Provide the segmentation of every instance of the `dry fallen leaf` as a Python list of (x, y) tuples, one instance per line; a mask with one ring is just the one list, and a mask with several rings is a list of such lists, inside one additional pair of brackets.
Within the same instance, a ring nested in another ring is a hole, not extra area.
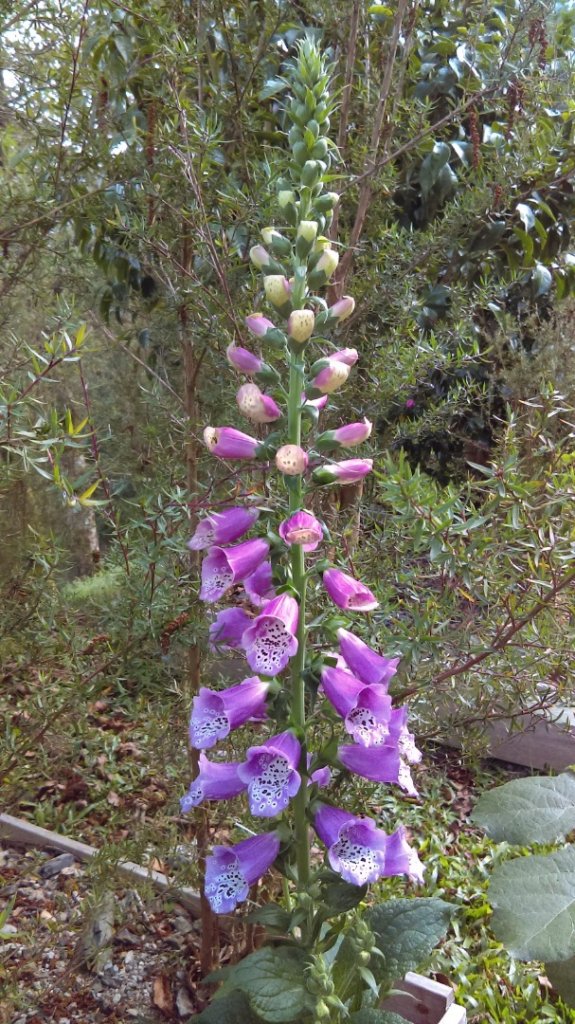
[(115, 807), (119, 807), (121, 803), (121, 799), (119, 795), (115, 791), (111, 790), (107, 796), (107, 802), (111, 805)]
[(172, 990), (170, 980), (167, 975), (159, 975), (154, 979), (153, 983), (152, 1002), (159, 1010), (168, 1016), (172, 1015), (174, 1008)]

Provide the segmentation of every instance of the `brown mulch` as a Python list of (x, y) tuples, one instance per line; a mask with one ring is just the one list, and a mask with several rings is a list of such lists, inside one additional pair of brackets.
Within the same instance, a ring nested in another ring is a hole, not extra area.
[(136, 891), (118, 886), (111, 880), (109, 891), (93, 885), (85, 867), (66, 855), (3, 844), (0, 848), (0, 912), (8, 905), (11, 914), (0, 926), (0, 1024), (128, 1024), (158, 1024), (185, 1020), (199, 1009), (196, 990), (199, 924), (183, 906), (156, 897), (145, 901)]

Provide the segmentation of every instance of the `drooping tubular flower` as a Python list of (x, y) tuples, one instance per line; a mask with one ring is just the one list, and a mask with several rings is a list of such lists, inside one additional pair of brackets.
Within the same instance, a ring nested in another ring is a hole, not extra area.
[(380, 605), (371, 590), (362, 583), (338, 569), (332, 568), (323, 573), (323, 584), (329, 596), (337, 606), (345, 610), (367, 612), (373, 610)]
[(235, 369), (247, 375), (254, 375), (261, 371), (264, 364), (262, 359), (243, 347), (231, 343), (226, 350), (226, 355), (229, 362)]
[(305, 553), (316, 549), (323, 538), (323, 532), (321, 524), (317, 518), (307, 511), (303, 510), (293, 514), (289, 519), (285, 520), (280, 524), (279, 531), (280, 536), (285, 543), (290, 546), (294, 544), (301, 545)]
[(279, 448), (275, 456), (275, 463), (278, 470), (285, 475), (290, 476), (298, 476), (304, 473), (308, 464), (308, 457), (306, 453), (300, 446), (293, 444), (288, 444)]
[(219, 601), (231, 587), (253, 573), (268, 555), (270, 546), (268, 541), (261, 538), (257, 538), (227, 548), (216, 546), (210, 548), (202, 563), (201, 578), (200, 599), (209, 603)]
[(252, 621), (252, 617), (243, 608), (229, 608), (219, 612), (209, 628), (209, 648), (213, 651), (221, 651), (237, 649), (241, 649), (241, 640), (243, 634)]
[(260, 444), (258, 440), (232, 427), (205, 427), (203, 434), (204, 442), (210, 453), (220, 458), (243, 459), (252, 459), (256, 457)]
[(381, 745), (368, 747), (357, 745), (348, 745), (340, 746), (338, 750), (338, 758), (345, 767), (356, 774), (373, 782), (386, 783), (396, 783), (409, 795), (418, 796), (407, 762), (401, 757), (397, 743), (391, 742)]
[(212, 909), (217, 914), (224, 914), (232, 912), (238, 904), (247, 898), (250, 887), (267, 872), (278, 855), (281, 841), (275, 832), (271, 832), (249, 838), (231, 847), (215, 846), (211, 855), (206, 858), (205, 893)]
[(390, 739), (397, 744), (400, 756), (403, 760), (409, 763), (419, 763), (422, 758), (422, 752), (416, 747), (414, 735), (408, 731), (407, 722), (409, 712), (407, 706), (402, 706), (393, 710), (390, 721)]
[(243, 634), (242, 641), (248, 663), (253, 671), (268, 676), (275, 676), (285, 669), (289, 660), (297, 652), (298, 644), (296, 636), (299, 614), (298, 602), (292, 596), (284, 593), (270, 601)]
[(386, 688), (397, 669), (400, 658), (387, 658), (377, 653), (360, 639), (341, 627), (337, 632), (340, 645), (340, 653), (352, 674), (365, 683), (371, 685), (380, 685)]
[(322, 672), (321, 679), (325, 695), (344, 720), (346, 730), (358, 744), (368, 747), (382, 745), (390, 739), (390, 723), (392, 716), (391, 698), (386, 694), (383, 687), (368, 686), (348, 672), (327, 666)]
[(358, 817), (338, 808), (321, 805), (315, 816), (314, 825), (318, 835), (328, 849), (328, 858), (331, 866), (345, 881), (360, 886), (374, 882), (383, 877), (406, 874), (414, 880), (421, 881), (423, 869), (416, 852), (405, 841), (405, 831), (402, 827), (390, 836), (378, 828), (372, 819)]
[(361, 422), (350, 423), (336, 429), (323, 432), (317, 439), (316, 446), (319, 451), (328, 451), (340, 447), (344, 448), (353, 447), (362, 443), (370, 437), (372, 430), (372, 423), (366, 418)]
[(271, 561), (267, 559), (250, 575), (243, 580), (243, 585), (246, 593), (251, 603), (257, 607), (262, 607), (276, 596), (273, 584), (272, 570)]
[(225, 544), (232, 543), (238, 539), (252, 527), (259, 517), (259, 509), (237, 506), (218, 512), (210, 512), (197, 526), (193, 536), (188, 543), (188, 547), (192, 550), (203, 550), (215, 544)]
[(197, 749), (209, 749), (235, 729), (251, 719), (261, 720), (265, 717), (266, 699), (270, 684), (262, 681), (257, 677), (249, 677), (240, 684), (219, 692), (202, 687), (196, 697), (194, 697), (189, 727), (189, 734), (191, 746)]
[(272, 817), (282, 813), (287, 807), (291, 798), (297, 793), (301, 784), (301, 777), (297, 770), (302, 748), (293, 733), (287, 731), (266, 741), (262, 744), (248, 749), (245, 763), (239, 765), (238, 770), (239, 777), (247, 786), (248, 799), (251, 813), (255, 816)]
[(238, 390), (236, 397), (237, 403), (241, 413), (254, 423), (261, 424), (274, 422), (283, 415), (273, 398), (261, 392), (260, 388), (254, 383), (250, 382), (242, 385)]
[(180, 809), (185, 814), (205, 800), (216, 800), (232, 798), (245, 790), (246, 785), (239, 776), (237, 771), (239, 763), (224, 763), (210, 762), (203, 752), (199, 755), (199, 773), (191, 784), (185, 796), (180, 799)]
[(352, 459), (350, 460), (344, 460), (338, 463), (326, 464), (313, 470), (312, 475), (312, 481), (317, 484), (322, 485), (334, 483), (345, 484), (350, 484), (355, 483), (362, 479), (372, 471), (373, 463), (373, 459)]

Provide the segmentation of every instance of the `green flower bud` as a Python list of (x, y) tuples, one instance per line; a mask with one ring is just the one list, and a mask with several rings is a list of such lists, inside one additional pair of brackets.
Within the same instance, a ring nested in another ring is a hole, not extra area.
[(339, 199), (339, 195), (334, 192), (327, 192), (317, 198), (314, 202), (314, 207), (318, 212), (325, 213), (329, 212), (334, 209)]
[(311, 152), (311, 156), (315, 159), (323, 159), (327, 155), (328, 151), (328, 141), (324, 138), (320, 138), (315, 144)]
[(301, 178), (302, 184), (308, 187), (312, 187), (316, 185), (321, 177), (321, 168), (316, 160), (307, 160), (302, 163)]
[(269, 246), (274, 255), (282, 257), (288, 256), (292, 254), (292, 242), (273, 227), (267, 227), (262, 229), (261, 233), (263, 241)]
[[(292, 148), (293, 156), (296, 163), (299, 167), (303, 167), (306, 162), (308, 155), (308, 151), (307, 147), (303, 141), (299, 141)], [(307, 182), (303, 183), (307, 185)]]

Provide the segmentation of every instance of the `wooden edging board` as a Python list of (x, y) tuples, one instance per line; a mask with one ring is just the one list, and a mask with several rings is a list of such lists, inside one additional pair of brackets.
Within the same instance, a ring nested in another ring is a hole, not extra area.
[[(66, 836), (37, 826), (31, 823), (7, 814), (0, 814), (0, 839), (23, 845), (55, 850), (73, 855), (79, 862), (89, 862), (98, 856), (100, 851), (94, 847)], [(175, 901), (181, 904), (195, 917), (201, 917), (201, 902), (198, 894), (189, 888), (178, 888), (164, 873), (127, 861), (120, 861), (113, 865), (113, 869), (121, 876), (132, 882), (150, 883), (155, 889), (169, 893)], [(235, 919), (222, 914), (217, 920), (223, 933), (231, 932)]]
[(384, 1001), (382, 1008), (400, 1014), (412, 1024), (465, 1024), (466, 1020), (465, 1008), (454, 1002), (454, 992), (450, 987), (413, 972), (408, 972), (401, 984), (397, 986), (395, 994)]

